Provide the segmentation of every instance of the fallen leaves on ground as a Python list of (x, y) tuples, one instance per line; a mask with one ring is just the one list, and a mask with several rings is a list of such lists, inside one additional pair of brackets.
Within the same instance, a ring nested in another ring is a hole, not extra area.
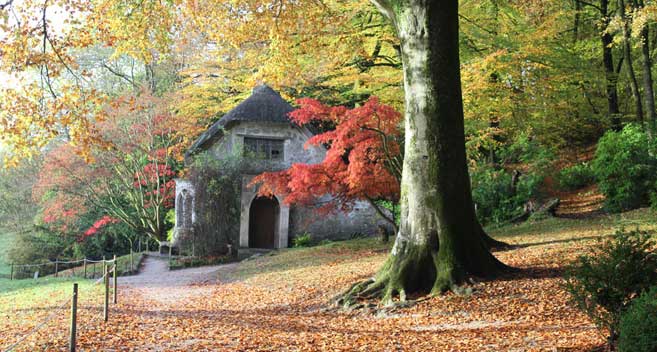
[[(448, 294), (431, 298), (410, 307), (386, 311), (364, 311), (342, 312), (325, 309), (329, 300), (354, 282), (372, 276), (387, 256), (387, 251), (360, 246), (352, 250), (316, 247), (302, 250), (289, 250), (273, 256), (264, 256), (218, 272), (218, 281), (174, 287), (164, 285), (138, 286), (122, 289), (119, 304), (111, 306), (110, 322), (104, 323), (98, 319), (90, 321), (101, 313), (91, 306), (81, 311), (78, 344), (79, 350), (208, 351), (566, 351), (588, 351), (604, 343), (604, 338), (587, 318), (573, 308), (561, 286), (563, 265), (597, 242), (586, 232), (575, 234), (563, 232), (545, 236), (511, 237), (508, 241), (520, 245), (517, 249), (495, 253), (502, 261), (521, 270), (495, 280), (473, 283), (473, 294), (466, 296)], [(67, 320), (64, 314), (52, 328), (42, 331), (17, 350), (29, 351), (38, 347), (50, 350), (64, 350), (67, 346)], [(3, 327), (0, 348), (10, 342), (8, 328)], [(25, 329), (15, 325), (16, 331)]]

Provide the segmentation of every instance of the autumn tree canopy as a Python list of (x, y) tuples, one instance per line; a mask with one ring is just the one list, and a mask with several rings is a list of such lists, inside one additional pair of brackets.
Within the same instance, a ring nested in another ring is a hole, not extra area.
[[(92, 1), (61, 0), (57, 1), (8, 1), (2, 4), (3, 23), (1, 29), (9, 35), (0, 36), (0, 46), (3, 56), (0, 67), (15, 84), (3, 88), (0, 101), (0, 130), (3, 142), (11, 147), (11, 154), (17, 158), (28, 156), (62, 133), (80, 147), (79, 152), (86, 153), (97, 140), (93, 131), (94, 122), (105, 119), (101, 106), (118, 93), (97, 84), (99, 77), (112, 76), (123, 91), (145, 83), (152, 92), (162, 87), (155, 78), (161, 65), (170, 61), (177, 76), (172, 79), (179, 84), (180, 105), (175, 109), (185, 117), (207, 123), (208, 114), (229, 110), (256, 82), (265, 81), (291, 95), (316, 95), (339, 102), (356, 102), (374, 92), (385, 101), (398, 101), (400, 64), (397, 54), (397, 43), (384, 19), (365, 2), (283, 2), (263, 9), (256, 0), (227, 4), (210, 1), (126, 1), (98, 0)], [(108, 48), (107, 56), (88, 55), (100, 48)], [(326, 48), (331, 48), (333, 55), (325, 55)]]
[[(43, 222), (52, 226), (63, 232), (81, 231), (75, 226), (81, 216), (91, 211), (101, 214), (98, 220), (104, 219), (103, 226), (117, 219), (129, 226), (136, 234), (144, 233), (157, 240), (163, 240), (165, 235), (165, 212), (174, 205), (175, 185), (173, 179), (177, 174), (179, 167), (174, 155), (177, 140), (162, 100), (145, 93), (139, 97), (127, 96), (118, 99), (106, 112), (108, 118), (96, 125), (104, 144), (93, 149), (91, 155), (96, 162), (87, 163), (70, 143), (63, 143), (46, 154), (44, 166), (33, 194), (43, 205)], [(102, 228), (95, 225), (82, 234), (89, 236), (89, 230)]]

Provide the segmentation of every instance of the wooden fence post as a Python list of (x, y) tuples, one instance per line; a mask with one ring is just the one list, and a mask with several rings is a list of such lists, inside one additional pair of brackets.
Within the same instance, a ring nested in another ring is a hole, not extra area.
[(55, 277), (58, 277), (58, 258), (56, 258), (55, 265)]
[(83, 260), (84, 274), (84, 279), (87, 279), (87, 261), (86, 256)]
[(109, 282), (108, 277), (109, 273), (108, 266), (105, 266), (104, 276), (105, 280), (104, 279), (105, 287), (104, 306), (103, 313), (103, 317), (105, 322), (109, 321), (108, 320), (108, 315), (109, 295)]
[(73, 293), (71, 307), (71, 323), (70, 328), (69, 351), (71, 352), (75, 352), (76, 348), (76, 337), (77, 329), (76, 325), (77, 315), (78, 288), (78, 283), (73, 283)]
[(118, 292), (117, 283), (117, 275), (118, 267), (116, 257), (116, 255), (114, 255), (114, 262), (113, 281), (113, 303), (116, 304), (117, 302), (117, 290)]
[(14, 278), (14, 265), (12, 262), (11, 267), (10, 280), (13, 280)]

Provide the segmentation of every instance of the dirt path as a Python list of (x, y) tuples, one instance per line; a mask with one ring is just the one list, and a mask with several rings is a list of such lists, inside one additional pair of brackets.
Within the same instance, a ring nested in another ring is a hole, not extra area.
[(119, 277), (119, 287), (124, 287), (129, 290), (136, 291), (140, 295), (164, 304), (175, 304), (182, 300), (201, 295), (206, 293), (208, 285), (199, 285), (217, 283), (225, 274), (234, 269), (237, 263), (175, 270), (171, 271), (168, 267), (166, 258), (161, 258), (150, 256), (146, 256), (143, 262), (142, 267), (138, 275), (124, 277)]

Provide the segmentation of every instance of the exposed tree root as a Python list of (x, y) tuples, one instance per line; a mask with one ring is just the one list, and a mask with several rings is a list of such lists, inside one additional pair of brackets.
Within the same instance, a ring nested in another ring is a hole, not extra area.
[(467, 287), (474, 277), (488, 277), (511, 269), (497, 260), (488, 250), (485, 245), (468, 247), (455, 256), (453, 249), (440, 251), (437, 244), (426, 244), (422, 246), (418, 246), (398, 240), (393, 251), (375, 277), (356, 283), (333, 300), (336, 307), (348, 310), (373, 307), (372, 300), (380, 300), (377, 309), (382, 310), (389, 310), (414, 304), (418, 300), (409, 300), (407, 295), (424, 292), (429, 294), (425, 299), (449, 291), (459, 294), (470, 294), (473, 290)]

